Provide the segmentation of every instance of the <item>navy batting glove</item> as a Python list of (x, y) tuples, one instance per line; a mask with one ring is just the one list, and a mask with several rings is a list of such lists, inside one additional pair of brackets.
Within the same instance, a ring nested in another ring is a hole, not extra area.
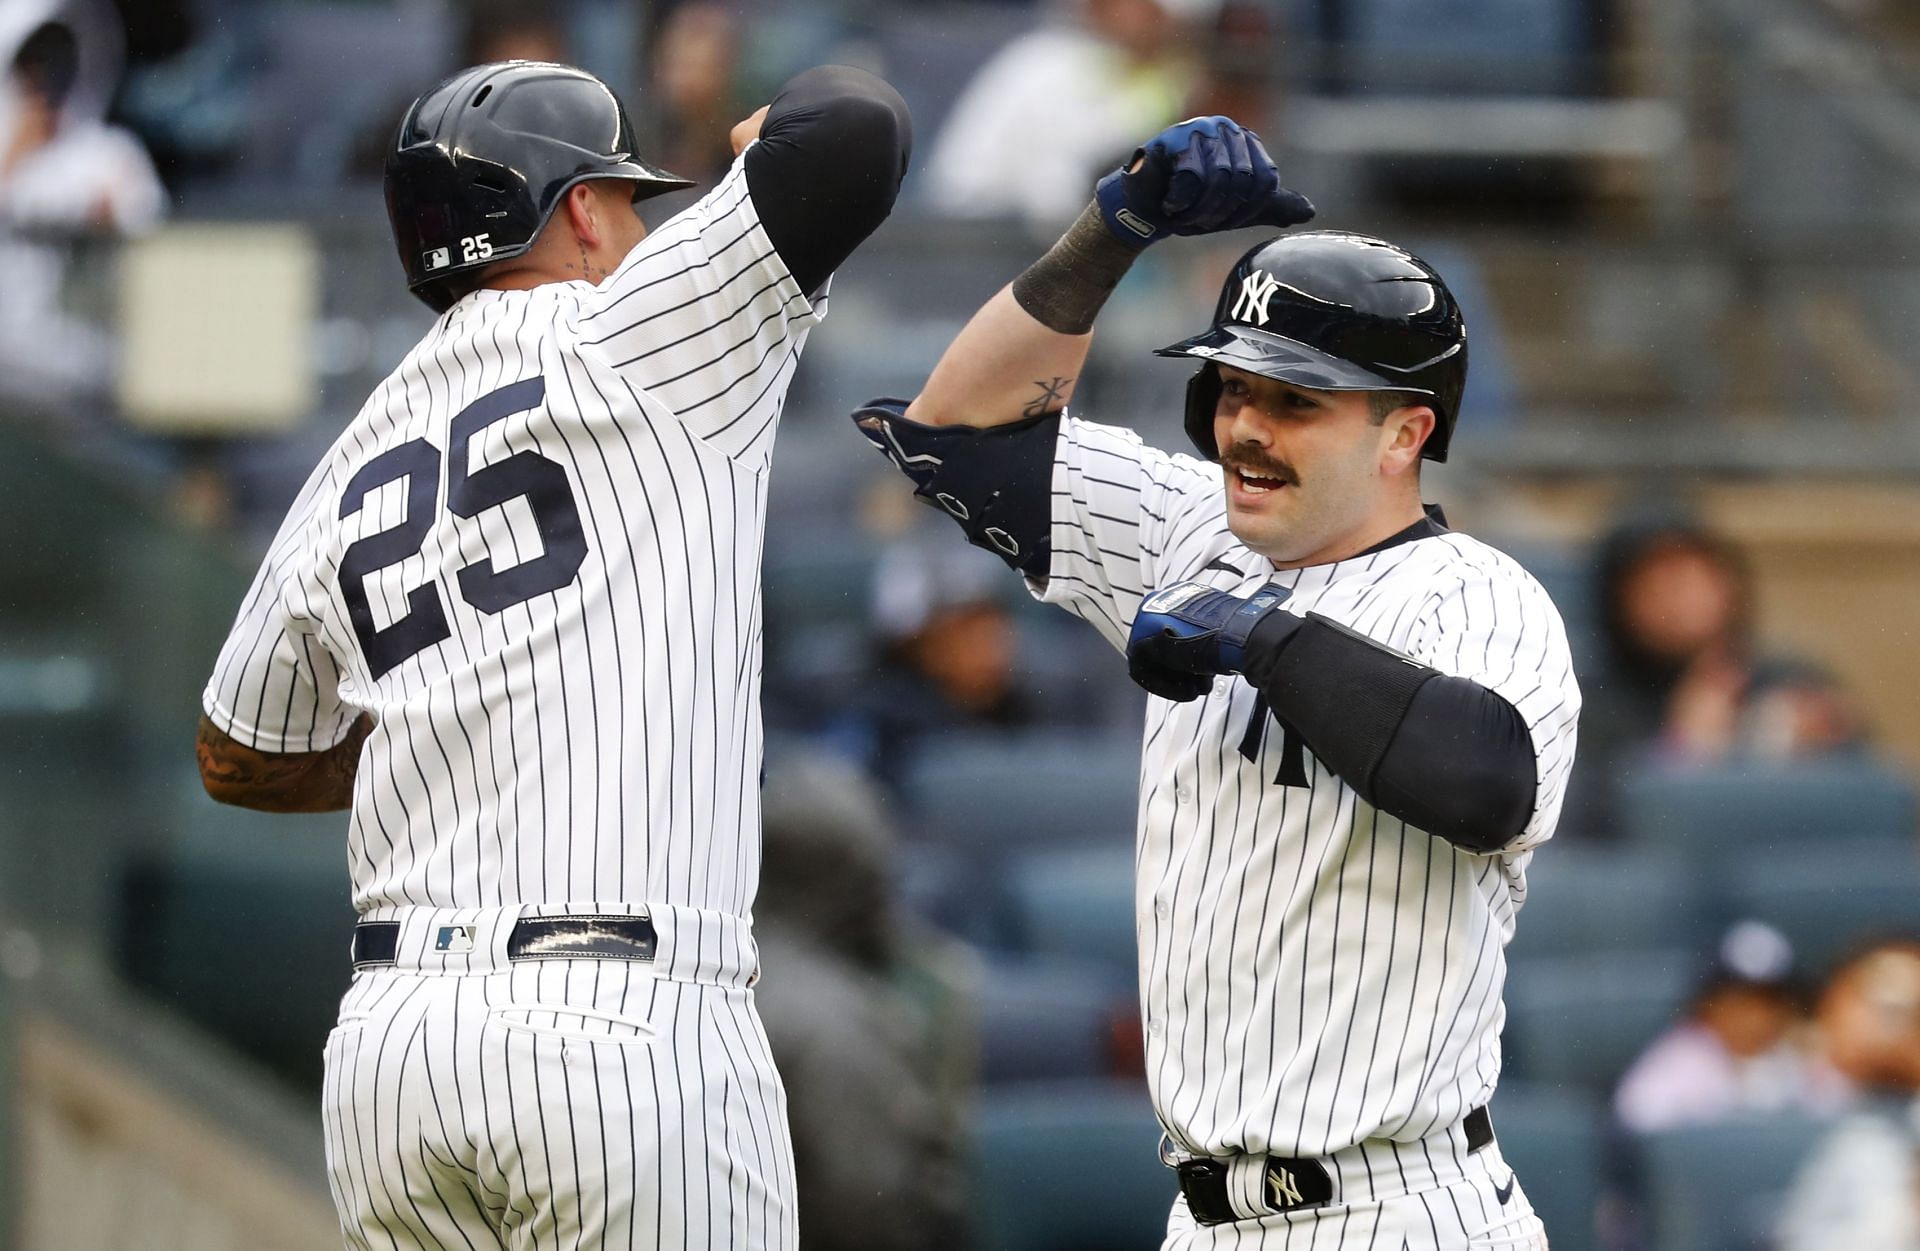
[(1278, 170), (1256, 133), (1221, 115), (1191, 119), (1166, 129), (1137, 151), (1126, 166), (1102, 178), (1096, 186), (1096, 202), (1110, 231), (1128, 245), (1140, 249), (1168, 235), (1198, 235), (1256, 225), (1286, 227), (1309, 221), (1316, 212), (1310, 200), (1281, 186)]
[(1132, 624), (1127, 650), (1130, 677), (1150, 693), (1180, 703), (1200, 697), (1210, 689), (1213, 676), (1239, 672), (1244, 660), (1244, 647), (1255, 626), (1270, 613), (1277, 611), (1290, 592), (1276, 585), (1265, 585), (1247, 599), (1210, 588), (1203, 583), (1186, 581), (1158, 589), (1146, 597)]

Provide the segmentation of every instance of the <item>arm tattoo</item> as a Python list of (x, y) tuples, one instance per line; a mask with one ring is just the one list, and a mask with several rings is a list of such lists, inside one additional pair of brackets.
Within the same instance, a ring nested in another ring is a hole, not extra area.
[(199, 723), (195, 749), (203, 783), (209, 795), (219, 802), (272, 812), (291, 813), (328, 812), (350, 807), (360, 748), (376, 723), (370, 715), (362, 713), (339, 744), (323, 751), (299, 753), (270, 753), (248, 748), (223, 732), (202, 714)]
[(1039, 394), (1023, 408), (1023, 417), (1033, 418), (1063, 408), (1066, 402), (1066, 397), (1070, 392), (1075, 378), (1056, 376), (1049, 381), (1035, 380), (1035, 384), (1039, 389)]

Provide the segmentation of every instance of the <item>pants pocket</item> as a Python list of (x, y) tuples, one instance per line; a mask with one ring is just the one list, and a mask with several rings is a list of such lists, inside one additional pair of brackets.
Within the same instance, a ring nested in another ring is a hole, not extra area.
[(1548, 1241), (1544, 1227), (1537, 1216), (1529, 1212), (1497, 1224), (1470, 1237), (1467, 1251), (1548, 1251)]
[(648, 1046), (658, 1040), (659, 1032), (651, 1022), (638, 1016), (579, 1006), (511, 1002), (491, 1006), (487, 1022), (510, 1032), (597, 1044), (624, 1046)]

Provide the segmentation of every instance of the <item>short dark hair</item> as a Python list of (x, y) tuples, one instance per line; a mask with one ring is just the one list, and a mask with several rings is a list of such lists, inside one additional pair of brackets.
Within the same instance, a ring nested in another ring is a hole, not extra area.
[(13, 59), (12, 68), (30, 90), (39, 95), (51, 106), (57, 108), (64, 103), (78, 76), (79, 60), (78, 41), (72, 29), (64, 23), (50, 20), (35, 28), (21, 44)]
[(1376, 390), (1367, 392), (1371, 419), (1374, 425), (1380, 425), (1394, 412), (1404, 407), (1419, 406), (1433, 406), (1433, 397), (1419, 392), (1388, 390)]

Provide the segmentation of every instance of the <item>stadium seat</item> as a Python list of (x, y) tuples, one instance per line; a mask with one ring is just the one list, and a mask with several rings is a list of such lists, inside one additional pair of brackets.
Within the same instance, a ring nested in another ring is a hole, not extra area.
[(1132, 979), (1121, 979), (1103, 965), (1063, 959), (1019, 959), (992, 960), (987, 966), (980, 990), (980, 1074), (985, 1085), (1103, 1077), (1110, 1073), (1114, 1025), (1138, 1013)]
[(1519, 958), (1511, 962), (1506, 994), (1508, 1040), (1516, 1074), (1534, 1082), (1562, 1083), (1603, 1096), (1642, 1048), (1677, 1019), (1697, 982), (1697, 960), (1688, 950), (1665, 948), (1568, 956)]
[(1012, 855), (1005, 876), (1012, 901), (1013, 936), (1023, 950), (1036, 955), (1067, 956), (1098, 962), (1129, 976), (1138, 964), (1134, 908), (1134, 852), (1131, 844), (1082, 848), (1041, 848)]
[(1773, 1244), (1769, 1234), (1780, 1203), (1800, 1164), (1822, 1133), (1820, 1122), (1801, 1114), (1784, 1114), (1643, 1136), (1635, 1140), (1649, 1230), (1646, 1251), (1750, 1251)]
[(1469, 93), (1579, 94), (1585, 85), (1588, 16), (1583, 0), (1357, 0), (1347, 6), (1346, 33), (1360, 78), (1354, 86), (1380, 94)]
[(984, 1251), (1150, 1251), (1160, 1245), (1177, 1188), (1173, 1174), (1160, 1163), (1157, 1151), (1160, 1129), (1142, 1085), (1091, 1081), (986, 1093), (978, 1105), (974, 1134), (977, 1247)]
[(295, 817), (224, 808), (200, 795), (182, 795), (179, 817), (183, 833), (175, 847), (136, 858), (123, 878), (124, 913), (118, 933), (117, 967), (130, 982), (301, 1086), (318, 1088), (321, 1047), (350, 976), (348, 945), (353, 922), (341, 814)]
[(997, 858), (967, 854), (951, 847), (921, 842), (906, 842), (898, 847), (895, 858), (895, 898), (911, 914), (953, 936), (980, 947), (1006, 950), (1020, 945), (1012, 939), (1015, 926), (1005, 884), (1006, 870)]
[(1837, 760), (1793, 764), (1751, 764), (1699, 769), (1649, 769), (1627, 780), (1623, 799), (1624, 825), (1630, 840), (1705, 858), (1729, 851), (1756, 854), (1792, 844), (1862, 838), (1911, 839), (1916, 828), (1913, 784), (1894, 770), (1873, 760)]
[(875, 549), (871, 543), (842, 526), (830, 528), (793, 522), (785, 533), (768, 535), (769, 550), (763, 579), (767, 621), (787, 633), (825, 624), (862, 624), (869, 615)]
[(1775, 925), (1793, 944), (1797, 962), (1810, 973), (1825, 970), (1855, 945), (1877, 936), (1893, 934), (1920, 935), (1920, 850), (1911, 845), (1875, 839), (1789, 848), (1757, 858), (1732, 857), (1715, 878), (1723, 892), (1723, 906), (1730, 918), (1754, 918)]
[(1697, 946), (1708, 934), (1698, 883), (1685, 859), (1654, 849), (1550, 843), (1536, 853), (1527, 870), (1528, 894), (1518, 919), (1509, 958), (1570, 955), (1615, 950)]
[(1502, 1083), (1490, 1107), (1502, 1155), (1515, 1170), (1528, 1197), (1546, 1227), (1554, 1251), (1597, 1251), (1596, 1215), (1603, 1169), (1604, 1104), (1591, 1094), (1522, 1082)]
[(1131, 845), (1137, 808), (1138, 738), (1061, 732), (1008, 735), (951, 736), (935, 750), (920, 752), (902, 787), (909, 806), (930, 834), (952, 845), (977, 848), (1106, 841)]

